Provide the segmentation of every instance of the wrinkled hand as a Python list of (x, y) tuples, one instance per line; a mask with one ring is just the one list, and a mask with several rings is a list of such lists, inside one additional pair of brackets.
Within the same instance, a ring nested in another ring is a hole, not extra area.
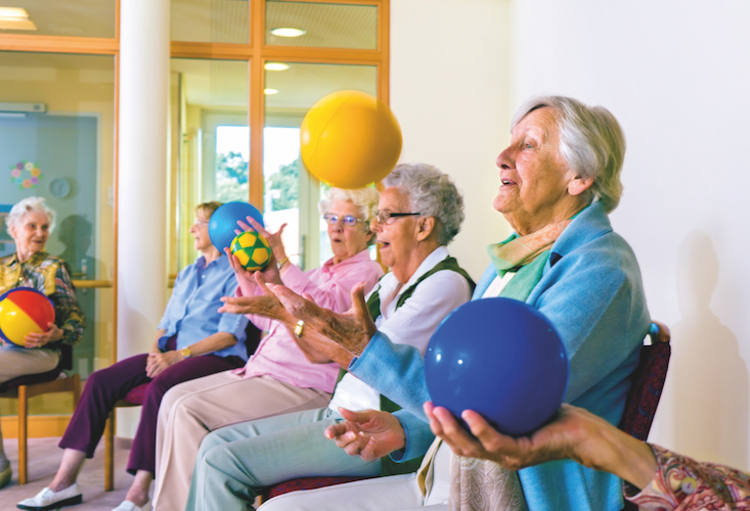
[(30, 333), (25, 336), (25, 348), (40, 348), (49, 343), (61, 339), (63, 335), (63, 330), (59, 328), (53, 323), (49, 321), (48, 326), (48, 331), (41, 333)]
[(231, 297), (222, 297), (221, 301), (225, 304), (217, 310), (221, 313), (244, 314), (255, 314), (266, 317), (280, 322), (288, 328), (293, 328), (297, 321), (297, 319), (291, 316), (276, 296), (268, 289), (264, 276), (257, 271), (254, 275), (254, 281), (263, 291), (263, 295), (253, 296)]
[(278, 298), (290, 315), (305, 322), (305, 331), (312, 342), (319, 343), (323, 346), (327, 343), (333, 342), (355, 356), (359, 356), (377, 330), (368, 310), (364, 298), (364, 283), (359, 283), (351, 290), (352, 304), (350, 309), (344, 313), (336, 313), (330, 310), (319, 306), (311, 300), (303, 298), (284, 286), (271, 285), (267, 286)]
[(479, 413), (467, 410), (461, 414), (475, 438), (465, 432), (447, 409), (433, 406), (430, 401), (423, 405), (433, 433), (449, 445), (453, 452), (461, 456), (491, 460), (510, 470), (517, 470), (549, 461), (564, 459), (571, 459), (585, 466), (599, 470), (613, 473), (642, 488), (650, 481), (656, 470), (655, 459), (652, 452), (648, 446), (614, 427), (603, 419), (583, 409), (563, 404), (554, 419), (529, 436), (515, 438), (498, 433)]
[(146, 373), (148, 377), (153, 378), (163, 371), (167, 368), (185, 359), (180, 350), (177, 350), (160, 353), (149, 352), (146, 365)]
[(253, 229), (264, 237), (268, 242), (277, 261), (282, 261), (287, 257), (282, 239), (282, 234), (287, 225), (286, 223), (282, 224), (275, 233), (271, 233), (264, 228), (261, 224), (251, 217), (249, 216), (246, 218), (250, 226), (241, 221), (237, 221), (238, 225), (246, 231)]
[(550, 425), (542, 428), (529, 437), (520, 437), (516, 438), (501, 434), (490, 425), (480, 414), (470, 410), (464, 411), (461, 416), (469, 426), (474, 438), (460, 426), (455, 418), (445, 407), (435, 407), (430, 401), (423, 406), (430, 423), (431, 430), (447, 444), (455, 454), (466, 457), (485, 459), (494, 461), (506, 468), (515, 470), (548, 461), (573, 457), (574, 436), (568, 429), (571, 411), (563, 406), (558, 419)]
[(324, 433), (327, 438), (333, 440), (337, 446), (343, 449), (351, 456), (359, 456), (366, 461), (371, 461), (387, 455), (405, 446), (405, 434), (403, 428), (397, 418), (390, 413), (376, 410), (367, 410), (359, 412), (354, 412), (340, 407), (339, 412), (347, 420), (327, 427)]

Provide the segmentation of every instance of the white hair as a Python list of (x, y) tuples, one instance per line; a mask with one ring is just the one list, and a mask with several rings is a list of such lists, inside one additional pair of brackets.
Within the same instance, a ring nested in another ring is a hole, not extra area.
[(345, 201), (349, 201), (360, 208), (361, 216), (367, 226), (369, 226), (375, 216), (379, 200), (380, 192), (374, 188), (344, 189), (331, 187), (327, 193), (327, 197), (318, 203), (318, 207), (321, 215), (326, 215), (329, 211), (332, 203), (337, 200)]
[(623, 188), (620, 177), (626, 146), (624, 136), (618, 121), (610, 111), (600, 106), (591, 107), (575, 99), (562, 96), (537, 96), (526, 101), (515, 113), (511, 125), (511, 130), (526, 116), (534, 110), (544, 107), (552, 108), (559, 113), (559, 152), (572, 171), (584, 179), (593, 179), (593, 184), (587, 191), (589, 202), (596, 198), (604, 205), (608, 213), (614, 210), (619, 203)]
[(24, 215), (32, 210), (46, 215), (49, 223), (49, 232), (53, 231), (55, 224), (55, 219), (56, 213), (45, 204), (45, 198), (41, 197), (27, 197), (14, 205), (5, 219), (6, 226), (10, 229), (11, 227), (16, 228), (20, 226)]
[(457, 235), (464, 218), (464, 204), (462, 195), (448, 175), (431, 165), (423, 163), (409, 164), (398, 164), (394, 169), (382, 182), (385, 187), (396, 187), (409, 198), (414, 212), (420, 212), (422, 216), (430, 216), (435, 218), (439, 245), (447, 245)]

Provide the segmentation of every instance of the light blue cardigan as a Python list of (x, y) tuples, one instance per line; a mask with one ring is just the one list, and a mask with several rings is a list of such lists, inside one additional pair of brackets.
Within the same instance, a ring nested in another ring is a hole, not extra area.
[[(553, 245), (541, 278), (526, 301), (547, 316), (560, 334), (570, 359), (570, 377), (565, 401), (587, 409), (616, 425), (621, 418), (629, 385), (628, 377), (638, 363), (639, 350), (650, 323), (638, 265), (630, 246), (612, 228), (603, 206), (596, 201), (577, 216)], [(433, 439), (420, 405), (429, 399), (424, 378), (423, 360), (418, 351), (406, 346), (394, 346), (384, 334), (377, 333), (360, 356), (352, 361), (348, 370), (405, 409), (396, 414), (404, 427), (407, 441), (405, 452), (391, 454), (394, 459), (407, 460), (423, 454)], [(586, 468), (572, 461), (556, 461), (520, 470), (519, 475), (529, 511), (620, 511), (623, 505), (620, 480), (612, 475)], [(480, 299), (496, 275), (494, 267), (489, 266), (477, 285), (473, 299)]]

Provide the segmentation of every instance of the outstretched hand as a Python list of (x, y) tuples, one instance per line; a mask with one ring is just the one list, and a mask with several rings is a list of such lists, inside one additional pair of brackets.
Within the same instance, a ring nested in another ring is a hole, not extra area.
[(563, 404), (554, 419), (530, 435), (516, 438), (501, 434), (496, 430), (479, 414), (466, 409), (461, 415), (476, 438), (472, 438), (459, 424), (447, 409), (433, 406), (430, 401), (423, 405), (433, 433), (444, 441), (454, 453), (461, 456), (491, 460), (510, 470), (517, 470), (549, 461), (564, 459), (571, 459), (585, 466), (598, 470), (613, 473), (642, 489), (649, 483), (658, 468), (653, 453), (648, 445), (621, 431), (603, 419), (581, 408)]
[(236, 297), (222, 297), (221, 301), (225, 304), (217, 310), (221, 313), (242, 314), (257, 314), (280, 322), (288, 328), (293, 328), (297, 321), (294, 317), (290, 315), (276, 296), (268, 289), (266, 280), (263, 274), (256, 271), (253, 275), (254, 282), (263, 291), (263, 295), (259, 295)]
[(321, 345), (322, 353), (326, 344), (333, 343), (355, 356), (359, 356), (377, 330), (369, 313), (364, 298), (364, 283), (359, 283), (351, 290), (352, 304), (350, 309), (343, 313), (336, 313), (330, 310), (319, 306), (311, 300), (302, 297), (285, 287), (272, 284), (268, 286), (271, 291), (279, 300), (289, 314), (305, 322), (305, 331), (313, 343)]
[(373, 410), (365, 410), (357, 413), (340, 407), (339, 411), (346, 420), (330, 426), (324, 431), (325, 437), (332, 440), (350, 456), (359, 456), (366, 461), (371, 461), (387, 455), (405, 446), (405, 434), (403, 428), (397, 418), (388, 412)]
[[(277, 261), (282, 261), (287, 257), (282, 239), (282, 234), (287, 225), (286, 223), (282, 224), (276, 232), (272, 233), (268, 231), (258, 222), (250, 216), (247, 216), (246, 219), (249, 225), (240, 220), (237, 223), (244, 231), (255, 230), (267, 240)], [(239, 234), (236, 230), (235, 232)]]

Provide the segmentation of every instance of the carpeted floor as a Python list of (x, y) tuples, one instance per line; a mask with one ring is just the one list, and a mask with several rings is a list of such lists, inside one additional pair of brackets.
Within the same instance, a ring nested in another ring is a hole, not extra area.
[[(18, 502), (28, 497), (32, 497), (51, 482), (59, 464), (63, 452), (56, 446), (60, 438), (34, 438), (28, 440), (29, 458), (29, 483), (23, 486), (18, 485), (17, 469), (18, 465), (17, 439), (4, 439), (5, 451), (11, 462), (14, 471), (12, 483), (0, 490), (0, 511), (15, 510)], [(86, 462), (79, 477), (78, 481), (82, 488), (84, 501), (82, 505), (65, 508), (74, 511), (110, 511), (123, 500), (133, 478), (125, 470), (129, 450), (123, 449), (115, 449), (115, 490), (111, 492), (104, 492), (104, 440), (99, 445), (94, 458)]]

